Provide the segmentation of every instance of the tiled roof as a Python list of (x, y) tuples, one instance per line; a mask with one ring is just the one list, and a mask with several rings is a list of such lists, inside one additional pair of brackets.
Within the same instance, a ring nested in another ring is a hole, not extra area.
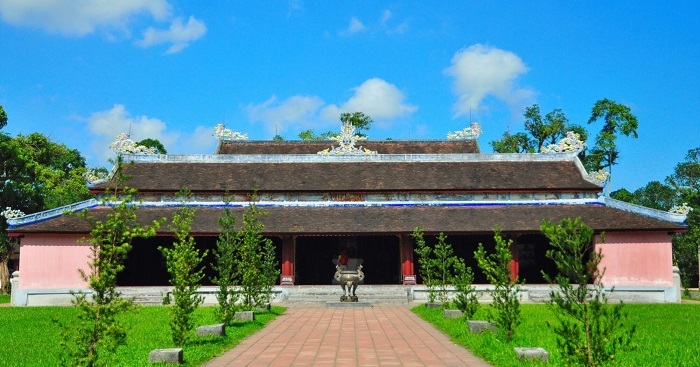
[[(499, 226), (506, 232), (537, 232), (543, 219), (558, 222), (564, 218), (582, 217), (584, 222), (597, 231), (681, 231), (684, 226), (597, 204), (573, 204), (569, 205), (487, 205), (465, 206), (355, 206), (302, 207), (286, 206), (262, 207), (269, 214), (261, 219), (265, 225), (264, 234), (366, 234), (409, 233), (417, 226), (425, 228), (427, 232), (466, 233), (487, 233)], [(11, 229), (11, 233), (88, 233), (88, 224), (76, 215), (59, 217)], [(192, 226), (193, 233), (204, 234), (217, 234), (219, 230), (218, 218), (222, 216), (223, 210), (220, 206), (199, 208)], [(171, 218), (176, 207), (141, 207), (137, 213), (140, 223), (150, 223), (155, 219), (164, 217)], [(105, 217), (109, 209), (100, 207), (91, 210), (96, 217)], [(231, 211), (240, 218), (245, 208), (235, 206)], [(168, 230), (163, 227), (160, 233), (164, 233)]]
[[(174, 162), (148, 161), (125, 165), (124, 173), (133, 177), (126, 184), (143, 192), (176, 192), (185, 187), (192, 191), (227, 191), (231, 192), (250, 191), (255, 187), (259, 192), (329, 192), (336, 191), (349, 192), (372, 191), (377, 192), (428, 191), (515, 191), (523, 190), (600, 191), (601, 187), (583, 178), (582, 173), (574, 160), (561, 160), (557, 161), (535, 160), (510, 161), (506, 160), (439, 161), (339, 161), (331, 159), (327, 161), (295, 162)], [(94, 186), (93, 190), (103, 190), (108, 184)]]
[[(462, 140), (408, 141), (390, 140), (384, 141), (369, 140), (359, 142), (358, 145), (381, 154), (451, 154), (480, 153), (477, 141), (473, 140)], [(220, 141), (215, 154), (240, 154), (244, 155), (261, 154), (314, 154), (338, 144), (333, 141)]]

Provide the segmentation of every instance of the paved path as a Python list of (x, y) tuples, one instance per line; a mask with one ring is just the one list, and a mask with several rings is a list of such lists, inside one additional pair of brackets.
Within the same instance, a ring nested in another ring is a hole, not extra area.
[(327, 308), (323, 305), (288, 305), (288, 310), (263, 329), (223, 355), (209, 362), (205, 367), (242, 366), (458, 366), (485, 367), (490, 365), (465, 349), (451, 342), (448, 337), (411, 312), (406, 305), (376, 305), (371, 308)]

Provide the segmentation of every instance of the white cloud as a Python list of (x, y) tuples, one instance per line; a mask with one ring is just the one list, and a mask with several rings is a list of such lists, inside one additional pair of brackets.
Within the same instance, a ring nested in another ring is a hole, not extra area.
[(184, 154), (213, 154), (217, 145), (218, 140), (212, 136), (215, 134), (213, 126), (206, 127), (202, 126), (197, 126), (192, 134), (184, 138), (187, 142), (187, 151), (180, 152)]
[(348, 26), (345, 30), (341, 31), (340, 34), (342, 36), (350, 36), (359, 32), (363, 32), (366, 28), (362, 22), (358, 19), (356, 17), (352, 17)]
[(379, 78), (373, 78), (366, 81), (361, 85), (353, 89), (355, 93), (348, 101), (339, 106), (334, 105), (330, 105), (324, 108), (322, 112), (324, 117), (329, 119), (332, 117), (336, 118), (343, 112), (362, 112), (370, 116), (381, 125), (388, 125), (389, 121), (399, 117), (410, 115), (416, 111), (419, 107), (405, 103), (405, 95), (399, 88)]
[(517, 86), (517, 79), (529, 70), (522, 60), (514, 53), (496, 48), (477, 44), (459, 51), (453, 57), (451, 66), (444, 70), (445, 74), (454, 78), (454, 90), (458, 97), (458, 101), (453, 105), (457, 116), (469, 114), (470, 109), (477, 110), (481, 105), (484, 99), (490, 96), (498, 99), (508, 104), (511, 110), (520, 110), (522, 106), (526, 105), (534, 95), (534, 90)]
[(320, 133), (327, 129), (337, 129), (339, 125), (338, 116), (343, 112), (362, 112), (370, 116), (379, 127), (388, 127), (396, 118), (410, 115), (419, 107), (405, 103), (405, 95), (395, 86), (379, 78), (374, 78), (366, 81), (361, 85), (352, 89), (354, 92), (353, 96), (339, 106), (334, 104), (326, 104), (320, 97), (296, 95), (281, 101), (274, 96), (262, 103), (249, 105), (245, 107), (250, 120), (255, 123), (262, 123), (270, 136), (276, 133), (284, 136), (288, 132), (296, 133), (308, 129), (316, 130)]
[(166, 0), (85, 0), (81, 1), (73, 0), (0, 0), (0, 17), (7, 23), (19, 26), (26, 26), (39, 28), (52, 33), (74, 36), (81, 36), (92, 33), (99, 29), (116, 29), (128, 33), (128, 24), (137, 15), (148, 15), (157, 20), (164, 20), (169, 16), (170, 6)]
[(382, 16), (380, 20), (380, 24), (385, 25), (388, 20), (392, 18), (392, 13), (388, 9), (383, 11)]
[(166, 131), (167, 128), (164, 122), (156, 118), (151, 118), (145, 115), (136, 117), (132, 117), (123, 105), (115, 104), (112, 109), (93, 113), (87, 119), (90, 132), (97, 137), (93, 140), (93, 149), (96, 155), (105, 160), (111, 158), (115, 155), (109, 148), (109, 144), (114, 141), (117, 135), (121, 133), (131, 132), (131, 140), (138, 141), (149, 138), (159, 140), (169, 152), (175, 148), (179, 135), (178, 133), (170, 132)]
[(183, 23), (181, 18), (175, 18), (167, 30), (158, 30), (150, 27), (144, 31), (143, 39), (136, 42), (137, 46), (148, 47), (165, 43), (171, 44), (166, 53), (170, 54), (180, 52), (191, 43), (202, 37), (206, 33), (207, 29), (205, 25), (202, 21), (198, 20), (191, 15), (186, 24)]
[(318, 110), (324, 103), (319, 97), (313, 96), (305, 96), (297, 95), (289, 98), (283, 101), (278, 101), (277, 97), (273, 96), (265, 102), (258, 104), (250, 104), (245, 107), (249, 118), (253, 122), (262, 122), (265, 126), (267, 132), (273, 134), (276, 132), (281, 135), (291, 129), (306, 129), (319, 127), (319, 122), (317, 116)]

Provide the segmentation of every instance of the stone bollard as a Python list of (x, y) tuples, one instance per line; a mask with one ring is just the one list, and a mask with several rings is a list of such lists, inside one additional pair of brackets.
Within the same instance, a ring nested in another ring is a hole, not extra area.
[(182, 348), (171, 348), (167, 349), (157, 349), (153, 350), (149, 353), (148, 362), (151, 363), (179, 364), (183, 363), (183, 352)]
[(221, 323), (223, 324), (218, 324), (201, 326), (196, 329), (196, 335), (201, 336), (225, 336), (225, 324)]
[(521, 362), (526, 361), (541, 361), (548, 362), (549, 354), (545, 349), (537, 347), (532, 348), (514, 348), (519, 361)]
[(444, 310), (443, 313), (444, 317), (447, 318), (459, 318), (463, 317), (463, 312), (460, 310)]
[(16, 271), (11, 274), (12, 276), (10, 280), (11, 286), (11, 300), (10, 304), (14, 306), (15, 304), (15, 296), (17, 292), (19, 285), (19, 275), (20, 275), (19, 271)]
[(675, 294), (675, 302), (681, 302), (681, 284), (680, 271), (678, 267), (676, 266), (672, 266), (673, 272), (673, 286)]
[(468, 326), (471, 333), (481, 333), (488, 330), (488, 331), (497, 332), (498, 328), (487, 321), (469, 320), (468, 322)]
[(255, 317), (254, 316), (254, 312), (252, 311), (239, 311), (234, 314), (234, 321), (244, 321), (242, 322), (254, 321)]

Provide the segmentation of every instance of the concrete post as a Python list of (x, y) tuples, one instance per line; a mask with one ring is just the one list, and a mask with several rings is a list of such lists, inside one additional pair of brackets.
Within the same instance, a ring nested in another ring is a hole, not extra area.
[(12, 276), (10, 280), (11, 286), (11, 303), (14, 307), (15, 303), (15, 296), (17, 292), (19, 285), (19, 271), (12, 272)]
[(672, 268), (673, 272), (673, 286), (675, 294), (674, 301), (677, 302), (681, 302), (681, 284), (680, 271), (678, 267), (677, 266), (673, 266)]

